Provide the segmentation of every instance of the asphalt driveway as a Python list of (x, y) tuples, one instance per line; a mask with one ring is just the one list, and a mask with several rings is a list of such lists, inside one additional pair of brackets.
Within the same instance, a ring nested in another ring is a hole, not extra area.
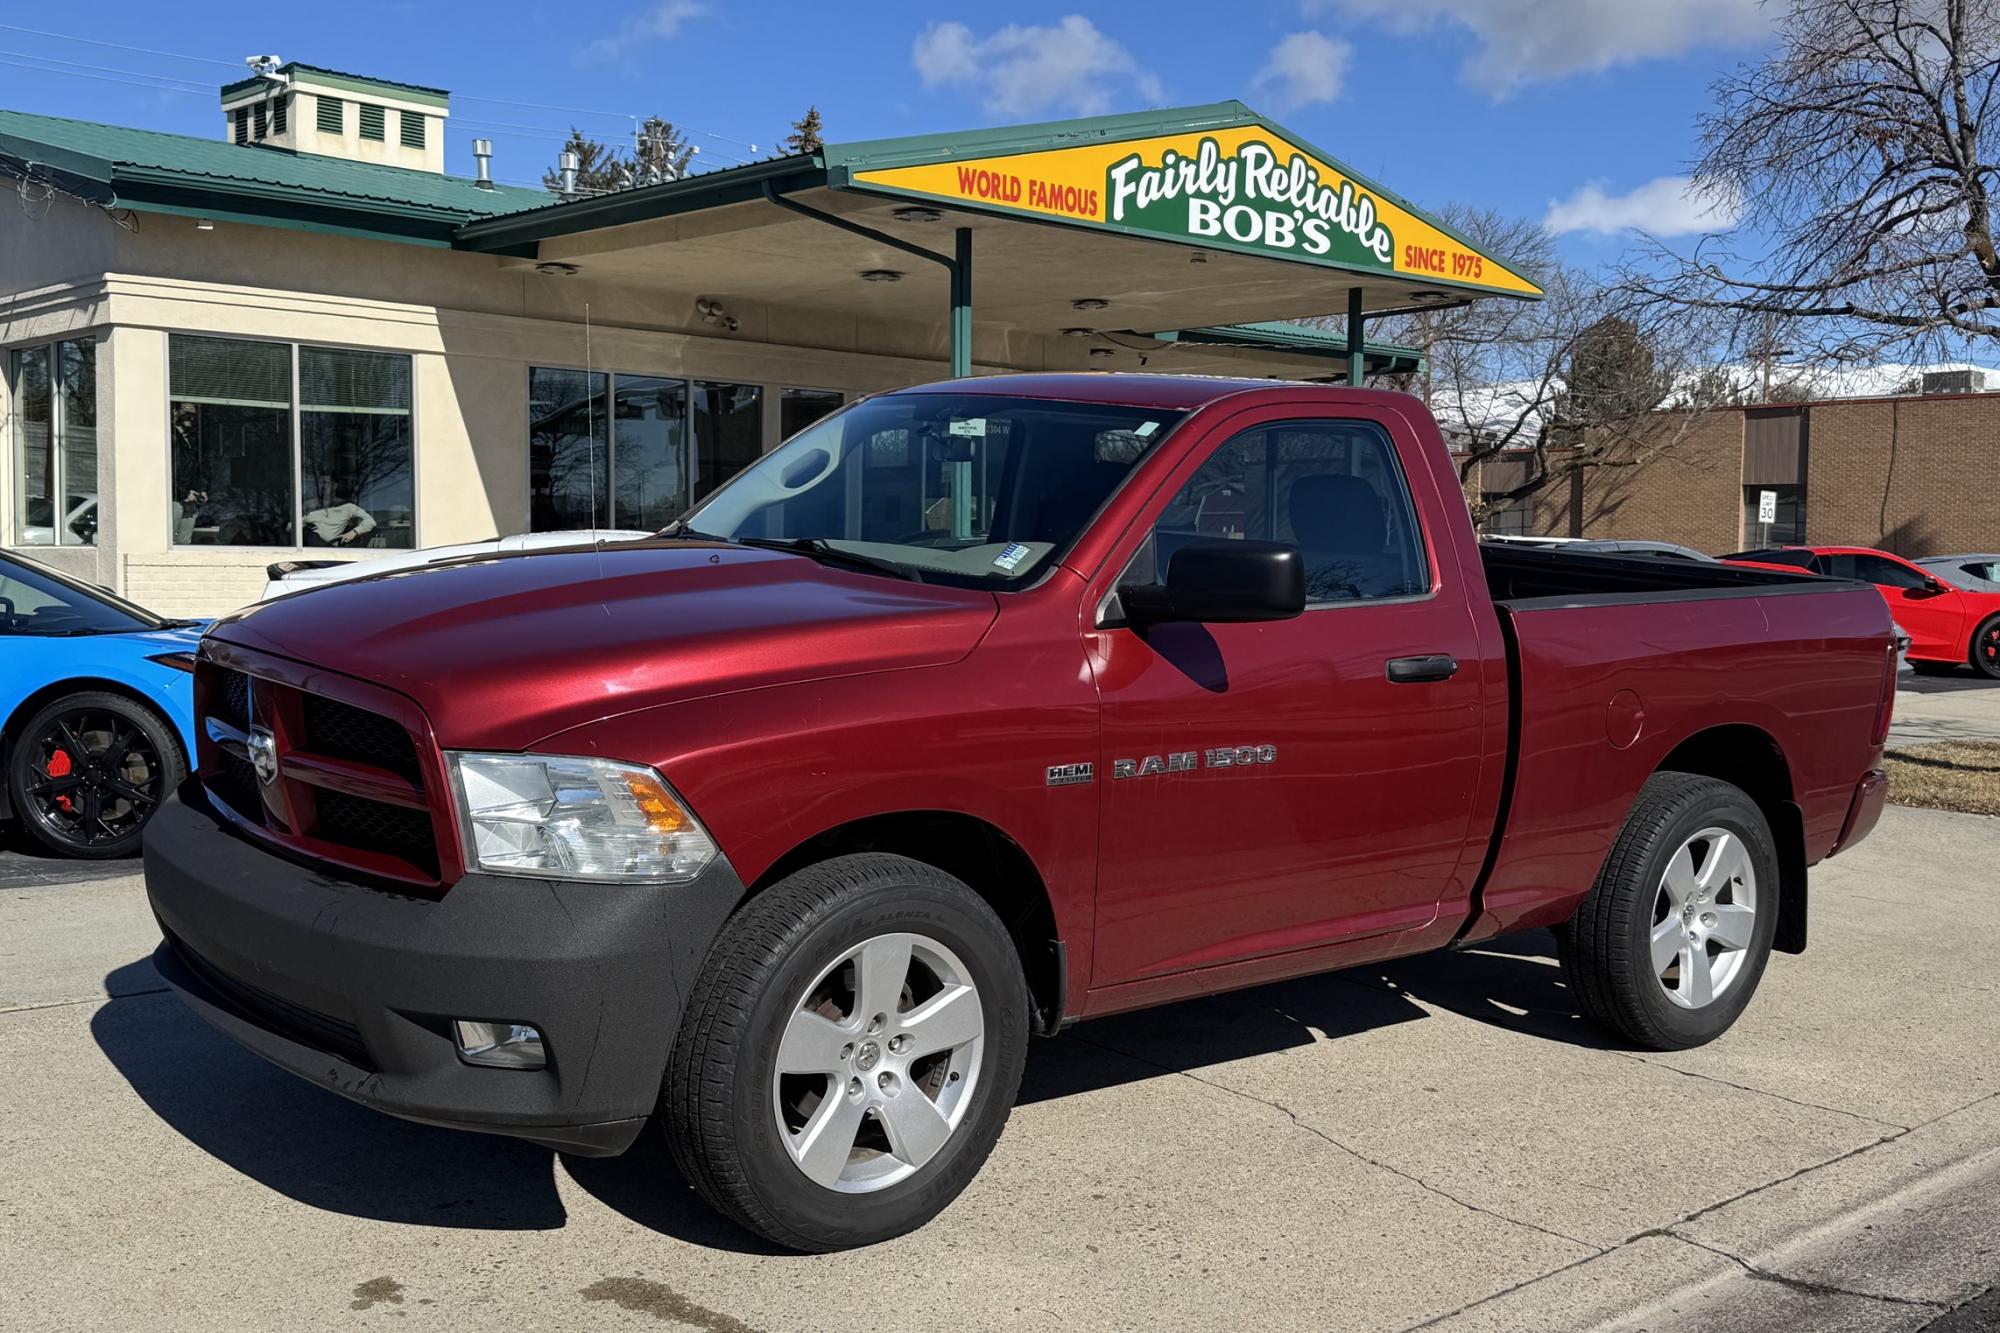
[(1149, 1329), (1922, 1328), (2000, 1283), (1999, 919), (1990, 867), (2000, 860), (2000, 820), (1891, 809), (1874, 839), (1817, 874), (1811, 952), (1777, 959), (1743, 1024), (1711, 1048), (1667, 1057), (1609, 1048), (1575, 1014), (1540, 932), (1464, 955), (1438, 955), (1092, 1023), (1032, 1048), (1025, 1098), (987, 1169), (961, 1201), (920, 1234), (862, 1252), (816, 1258), (774, 1254), (705, 1211), (654, 1144), (617, 1161), (566, 1160), (518, 1143), (409, 1125), (366, 1112), (265, 1065), (201, 1026), (144, 962), (156, 938), (136, 877), (16, 881), (0, 889), (0, 1311), (19, 1329), (646, 1328), (843, 1330), (899, 1327)]

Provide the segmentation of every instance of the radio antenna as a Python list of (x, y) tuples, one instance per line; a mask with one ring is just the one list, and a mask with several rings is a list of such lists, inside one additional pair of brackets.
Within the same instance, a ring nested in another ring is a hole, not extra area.
[(592, 350), (592, 329), (589, 302), (584, 302), (586, 418), (591, 499), (590, 520), (593, 536), (599, 527), (597, 505), (597, 481), (598, 475), (594, 421), (595, 394), (593, 389), (594, 369)]

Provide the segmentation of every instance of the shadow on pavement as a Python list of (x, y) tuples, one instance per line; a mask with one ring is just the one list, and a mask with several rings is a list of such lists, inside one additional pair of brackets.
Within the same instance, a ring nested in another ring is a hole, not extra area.
[(1910, 673), (1898, 676), (1897, 691), (1922, 695), (1948, 694), (1983, 691), (2000, 691), (2000, 680), (1987, 677), (1967, 665), (1939, 674)]
[[(427, 1127), (365, 1109), (267, 1064), (208, 1027), (176, 1001), (159, 994), (149, 961), (142, 959), (112, 972), (104, 982), (113, 998), (97, 1012), (90, 1026), (100, 1048), (150, 1108), (194, 1145), (264, 1186), (310, 1206), (357, 1217), (419, 1225), (503, 1230), (560, 1228), (566, 1221), (549, 1150), (501, 1137)], [(1596, 1047), (1606, 1045), (1574, 1010), (1555, 964), (1553, 938), (1541, 931), (1507, 937), (1458, 954), (1438, 954), (1270, 985), (1091, 1022), (1073, 1036), (1032, 1043), (1019, 1101), (1028, 1105), (1267, 1054), (1426, 1018), (1428, 1005), (1527, 1035)], [(661, 1135), (649, 1129), (631, 1151), (617, 1159), (565, 1158), (562, 1168), (577, 1185), (611, 1209), (644, 1227), (693, 1244), (750, 1253), (781, 1253), (715, 1215), (676, 1171)]]

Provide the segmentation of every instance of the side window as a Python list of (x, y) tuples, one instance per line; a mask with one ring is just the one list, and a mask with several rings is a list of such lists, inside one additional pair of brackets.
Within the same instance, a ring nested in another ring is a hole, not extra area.
[(1857, 556), (1856, 563), (1859, 578), (1875, 584), (1899, 588), (1921, 588), (1924, 584), (1924, 575), (1913, 569), (1898, 562), (1871, 556)]
[(1299, 547), (1306, 567), (1308, 602), (1320, 604), (1415, 595), (1428, 591), (1428, 569), (1411, 499), (1391, 442), (1379, 425), (1357, 421), (1298, 421), (1259, 426), (1223, 442), (1169, 504), (1131, 576), (1144, 580), (1148, 558), (1155, 578), (1164, 574), (1175, 551), (1191, 543), (1218, 540), (1268, 540)]

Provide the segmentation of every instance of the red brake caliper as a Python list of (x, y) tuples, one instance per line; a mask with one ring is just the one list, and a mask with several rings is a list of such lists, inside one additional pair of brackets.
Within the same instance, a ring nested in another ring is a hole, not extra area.
[[(49, 778), (59, 778), (69, 775), (73, 768), (72, 762), (66, 751), (59, 748), (54, 751), (46, 768)], [(74, 808), (71, 798), (66, 794), (59, 794), (53, 797), (54, 804), (65, 813), (74, 813)]]

